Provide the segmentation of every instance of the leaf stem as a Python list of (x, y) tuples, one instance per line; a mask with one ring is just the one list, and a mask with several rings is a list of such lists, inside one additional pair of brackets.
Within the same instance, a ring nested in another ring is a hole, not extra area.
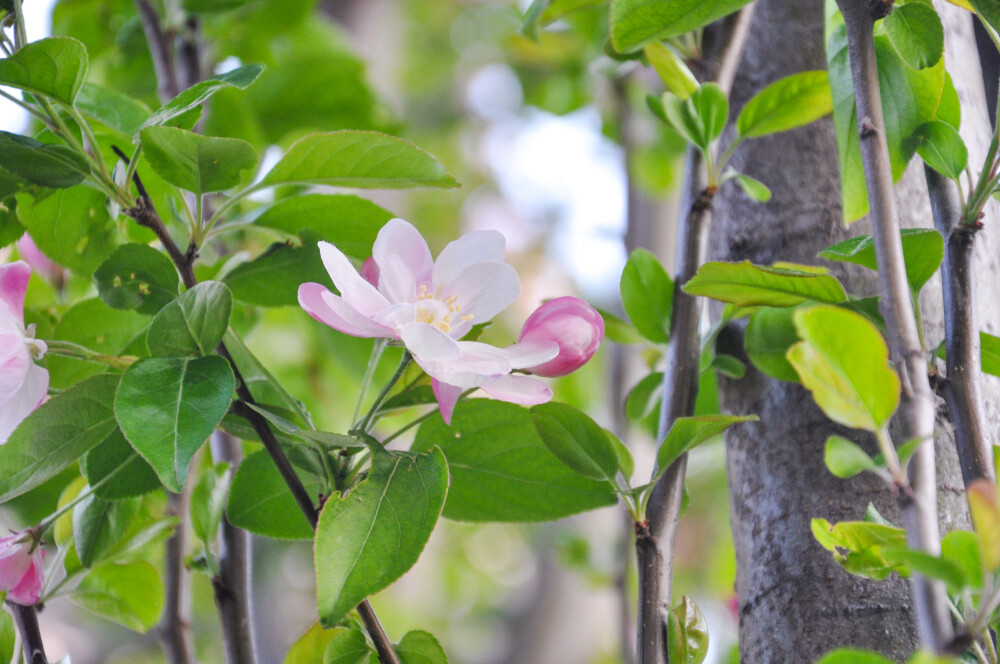
[(371, 384), (374, 373), (379, 361), (386, 346), (387, 340), (380, 338), (376, 338), (374, 342), (372, 352), (360, 387), (358, 396), (351, 419), (351, 423), (357, 423), (360, 416), (363, 401)]
[(22, 0), (13, 0), (15, 24), (15, 35), (14, 46), (15, 52), (28, 43), (22, 5)]
[(114, 356), (102, 354), (75, 343), (61, 340), (41, 340), (46, 344), (48, 353), (98, 363), (124, 370), (139, 359), (135, 356)]
[(412, 356), (408, 351), (404, 351), (400, 363), (395, 372), (376, 397), (370, 408), (362, 420), (354, 429), (359, 429), (367, 433), (372, 425), (374, 424), (373, 419), (379, 408), (401, 377), (412, 360)]

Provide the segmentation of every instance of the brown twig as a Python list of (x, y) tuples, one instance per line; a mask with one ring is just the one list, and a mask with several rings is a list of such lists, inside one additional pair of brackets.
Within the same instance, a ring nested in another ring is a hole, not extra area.
[[(711, 219), (714, 190), (707, 187), (705, 166), (701, 153), (693, 147), (688, 147), (685, 166), (686, 179), (680, 209), (686, 211), (678, 233), (673, 305), (664, 379), (663, 398), (658, 428), (657, 438), (661, 443), (677, 418), (692, 415), (697, 394), (700, 341), (699, 336), (699, 300), (680, 289), (693, 276), (704, 260), (707, 229)], [(646, 523), (636, 524), (636, 550), (639, 587), (637, 651), (639, 664), (668, 664), (669, 658), (664, 637), (664, 616), (671, 606), (671, 590), (677, 530), (680, 518), (687, 458), (686, 453), (668, 467), (652, 489), (647, 506)], [(728, 92), (748, 34), (753, 5), (742, 9), (739, 15), (721, 24), (722, 34), (715, 33), (715, 55), (705, 69), (720, 77), (720, 85)]]
[(21, 640), (24, 657), (26, 664), (49, 664), (45, 651), (38, 623), (36, 606), (24, 606), (7, 600), (6, 604), (12, 616)]
[[(213, 592), (222, 627), (223, 645), (226, 664), (253, 664), (257, 661), (252, 620), (250, 571), (251, 567), (251, 553), (249, 535), (246, 531), (231, 524), (224, 516), (219, 527), (218, 575), (212, 579)], [(211, 436), (210, 445), (214, 463), (228, 463), (235, 470), (242, 458), (239, 441), (224, 431), (218, 430)]]
[(162, 29), (159, 16), (155, 8), (149, 0), (135, 0), (143, 30), (146, 36), (155, 71), (158, 84), (158, 95), (163, 104), (179, 94), (181, 90), (177, 71), (174, 60), (173, 34), (166, 32)]
[[(904, 440), (919, 439), (925, 441), (913, 456), (909, 465), (913, 499), (900, 501), (909, 547), (934, 555), (941, 553), (937, 515), (936, 476), (932, 436), (935, 413), (933, 395), (928, 381), (926, 356), (917, 331), (910, 290), (906, 277), (892, 175), (886, 138), (873, 35), (874, 18), (868, 0), (837, 0), (845, 22), (859, 123), (860, 145), (869, 199), (881, 294), (892, 353), (902, 381), (902, 395), (897, 415)], [(921, 644), (940, 653), (953, 638), (944, 584), (914, 573), (912, 580), (914, 608)]]
[(168, 664), (193, 664), (195, 660), (189, 631), (190, 623), (187, 613), (187, 582), (188, 572), (184, 562), (186, 546), (186, 533), (184, 525), (184, 519), (187, 512), (188, 498), (186, 492), (179, 494), (168, 492), (168, 515), (176, 518), (181, 521), (165, 544), (164, 573), (164, 586), (165, 590), (164, 609), (155, 631), (157, 637), (161, 644)]

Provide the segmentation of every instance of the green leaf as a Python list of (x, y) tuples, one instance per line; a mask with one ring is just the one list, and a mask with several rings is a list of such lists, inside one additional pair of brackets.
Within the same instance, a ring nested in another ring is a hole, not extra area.
[(895, 546), (882, 549), (882, 555), (888, 562), (905, 567), (911, 573), (917, 573), (926, 577), (944, 581), (948, 588), (950, 594), (956, 594), (968, 586), (968, 580), (962, 568), (954, 562), (939, 556), (935, 556), (922, 551), (911, 549), (905, 546)]
[(617, 497), (607, 483), (585, 479), (564, 464), (547, 448), (535, 429), (532, 416), (527, 410), (508, 403), (479, 399), (458, 402), (451, 427), (445, 425), (438, 413), (420, 425), (411, 450), (420, 452), (439, 446), (448, 459), (452, 479), (443, 514), (448, 518), (464, 521), (545, 521), (616, 503)]
[(755, 421), (760, 420), (756, 415), (742, 416), (714, 415), (682, 417), (676, 419), (668, 432), (657, 453), (657, 466), (660, 474), (666, 470), (675, 460), (695, 447), (723, 433), (731, 426), (740, 422)]
[(879, 654), (874, 652), (845, 648), (841, 648), (829, 653), (819, 660), (816, 664), (894, 664), (891, 660), (886, 658)]
[(111, 89), (88, 83), (84, 83), (80, 90), (76, 100), (76, 107), (83, 113), (97, 120), (108, 127), (130, 137), (137, 133), (142, 124), (150, 114), (150, 109), (140, 102), (128, 96)]
[(681, 99), (687, 99), (699, 86), (697, 79), (691, 72), (682, 59), (669, 48), (660, 42), (653, 42), (646, 45), (643, 50), (645, 55), (665, 85), (667, 90)]
[[(36, 199), (22, 195), (18, 195), (18, 216), (41, 251), (57, 263), (88, 277), (111, 255), (116, 243), (114, 226), (109, 218), (105, 205), (105, 196), (100, 192), (85, 185), (53, 192), (43, 198)], [(0, 146), (0, 155), (5, 150)]]
[(1000, 31), (1000, 4), (995, 0), (969, 0), (965, 6), (968, 10), (969, 4), (979, 16), (995, 31)]
[(791, 269), (755, 265), (746, 260), (740, 263), (708, 262), (701, 266), (696, 274), (682, 289), (689, 294), (705, 296), (742, 307), (755, 306), (790, 307), (810, 300), (829, 303), (838, 303), (846, 301), (847, 297), (843, 287), (837, 279), (831, 276)]
[(88, 58), (86, 49), (80, 41), (66, 37), (51, 37), (26, 44), (12, 55), (0, 60), (0, 84), (51, 98), (70, 106), (74, 104), (76, 96), (87, 74)]
[(879, 471), (880, 467), (875, 462), (863, 449), (855, 443), (845, 438), (838, 436), (831, 436), (826, 440), (825, 451), (825, 463), (830, 472), (838, 478), (850, 478), (864, 471)]
[(747, 175), (739, 173), (735, 173), (733, 177), (744, 192), (752, 199), (758, 202), (767, 202), (771, 197), (771, 192), (769, 188), (761, 182)]
[(983, 372), (991, 375), (1000, 377), (1000, 338), (985, 332), (979, 332), (982, 370)]
[(960, 129), (961, 115), (961, 102), (959, 98), (950, 74), (946, 70), (945, 75), (945, 84), (943, 89), (941, 101), (934, 119), (942, 120), (956, 129)]
[(644, 249), (637, 249), (631, 254), (622, 272), (620, 288), (623, 306), (638, 331), (647, 339), (656, 343), (666, 343), (669, 338), (672, 307), (674, 292), (674, 284), (656, 257), (650, 252)]
[(641, 343), (645, 340), (638, 332), (632, 324), (605, 310), (596, 308), (604, 320), (605, 328), (605, 337), (610, 340), (622, 344), (634, 344)]
[[(56, 327), (54, 338), (79, 344), (94, 351), (109, 355), (118, 355), (125, 352), (145, 355), (145, 345), (142, 341), (149, 318), (135, 312), (111, 309), (97, 297), (79, 302), (66, 312)], [(50, 385), (58, 389), (65, 389), (88, 377), (107, 371), (102, 365), (78, 359), (49, 354), (46, 358), (50, 373)]]
[(340, 632), (331, 640), (324, 653), (323, 664), (369, 664), (370, 660), (369, 656), (375, 653), (368, 644), (364, 633), (359, 628), (351, 628)]
[(690, 142), (706, 153), (709, 149), (711, 144), (722, 132), (728, 119), (728, 101), (722, 89), (716, 83), (708, 83), (701, 86), (685, 100), (669, 92), (665, 93), (662, 98), (663, 112), (670, 124)]
[(923, 69), (937, 64), (943, 56), (944, 46), (944, 33), (941, 21), (932, 5), (918, 2), (910, 2), (897, 7), (884, 19), (883, 25), (890, 42), (904, 62), (914, 69)]
[(164, 606), (164, 594), (163, 585), (157, 570), (147, 562), (135, 562), (123, 564), (104, 564), (93, 568), (81, 581), (79, 585), (69, 596), (72, 601), (85, 609), (137, 632), (144, 633), (156, 625)]
[(402, 664), (448, 664), (447, 656), (435, 637), (426, 631), (414, 630), (407, 633), (403, 638), (394, 648)]
[(169, 183), (188, 191), (198, 194), (221, 191), (240, 185), (243, 171), (254, 167), (257, 163), (257, 156), (252, 144), (239, 139), (203, 136), (183, 129), (171, 127), (147, 127), (140, 132), (140, 142), (146, 158), (153, 170)]
[(322, 625), (317, 622), (301, 635), (290, 648), (282, 664), (323, 664), (323, 656), (330, 642), (345, 630), (341, 629), (324, 629)]
[(799, 382), (799, 377), (786, 357), (787, 350), (800, 340), (793, 322), (794, 308), (760, 307), (750, 317), (744, 337), (744, 346), (751, 362), (766, 375), (789, 382)]
[(393, 189), (420, 187), (452, 188), (459, 185), (437, 159), (409, 142), (379, 132), (346, 130), (336, 132), (311, 134), (297, 141), (258, 186), (273, 186), (285, 184), (322, 185), (360, 188)]
[(219, 527), (226, 505), (233, 474), (229, 465), (222, 463), (210, 468), (206, 468), (191, 494), (190, 507), (190, 518), (192, 530), (197, 538), (208, 546), (217, 539)]
[(297, 247), (287, 243), (275, 243), (255, 259), (239, 265), (225, 276), (224, 280), (238, 301), (257, 306), (289, 306), (298, 304), (298, 287), (305, 282), (329, 283), (329, 276), (322, 263), (317, 242), (319, 238), (310, 231), (303, 231), (303, 244)]
[(885, 426), (896, 409), (900, 398), (900, 380), (888, 363), (888, 349), (879, 331), (862, 316), (838, 307), (822, 306), (795, 311), (794, 322), (802, 341), (791, 347), (786, 356), (798, 373), (804, 386), (811, 391), (816, 402), (829, 418), (843, 425), (875, 432)]
[(91, 495), (84, 498), (75, 508), (73, 514), (73, 535), (77, 555), (81, 563), (86, 567), (90, 567), (95, 563), (101, 561), (103, 557), (126, 533), (137, 515), (139, 506), (137, 500), (106, 501)]
[(90, 378), (53, 397), (24, 419), (0, 450), (0, 503), (5, 502), (38, 486), (75, 462), (92, 448), (108, 437), (115, 427), (112, 405), (119, 377), (115, 375), (103, 375)]
[(785, 77), (767, 86), (748, 101), (738, 116), (737, 129), (742, 136), (749, 138), (777, 133), (806, 125), (832, 112), (833, 104), (827, 71), (805, 71)]
[(57, 189), (67, 188), (81, 183), (89, 173), (89, 163), (84, 155), (64, 145), (42, 143), (34, 139), (0, 130), (0, 167), (5, 171), (4, 178), (11, 181), (4, 184), (5, 195), (26, 187), (20, 180), (39, 186)]
[(6, 612), (0, 612), (0, 661), (9, 662), (14, 660), (14, 654), (18, 643), (15, 629), (11, 615)]
[(311, 231), (313, 235), (330, 242), (347, 255), (360, 259), (365, 259), (372, 255), (372, 246), (379, 231), (394, 215), (381, 207), (363, 198), (347, 195), (305, 194), (284, 199), (267, 209), (253, 222), (257, 225), (277, 229), (303, 237), (303, 230)]
[(906, 535), (904, 530), (894, 526), (864, 521), (841, 522), (832, 526), (824, 519), (812, 519), (812, 534), (822, 546), (833, 553), (835, 561), (853, 574), (881, 580), (894, 572), (907, 572), (904, 567), (887, 561), (883, 555), (883, 548), (888, 547), (900, 547), (906, 545)]
[[(937, 270), (943, 258), (944, 252), (944, 241), (940, 233), (933, 229), (902, 229), (901, 240), (908, 282), (912, 290), (918, 292)], [(818, 254), (822, 258), (833, 261), (847, 261), (877, 271), (877, 263), (873, 238), (869, 235), (860, 235), (829, 247)]]
[(209, 13), (223, 11), (237, 8), (249, 4), (250, 0), (183, 0), (183, 6), (186, 11), (198, 13)]
[(232, 296), (226, 285), (217, 281), (205, 281), (198, 284), (163, 307), (151, 322), (146, 341), (149, 350), (155, 356), (166, 357), (208, 355), (213, 354), (228, 328), (232, 305)]
[(1000, 565), (1000, 501), (996, 484), (987, 480), (974, 480), (967, 488), (967, 497), (973, 526), (980, 539), (982, 554), (984, 565), (988, 570), (995, 572)]
[(227, 361), (217, 356), (196, 358), (145, 358), (132, 365), (123, 375), (115, 400), (115, 415), (124, 434), (135, 449), (151, 465), (166, 488), (180, 494), (186, 482), (188, 466), (193, 456), (218, 425), (230, 405), (235, 387), (233, 373)]
[[(261, 450), (246, 457), (240, 464), (233, 479), (226, 510), (227, 517), (233, 525), (258, 534), (277, 539), (292, 539), (307, 540), (313, 538), (313, 530), (275, 465), (266, 451)], [(317, 497), (323, 490), (322, 482), (315, 476), (299, 472), (299, 476), (311, 496)]]
[(87, 454), (84, 464), (85, 474), (96, 495), (103, 500), (120, 500), (139, 496), (160, 488), (161, 484), (155, 472), (143, 458), (137, 454), (125, 438), (120, 429), (116, 428), (106, 439)]
[(668, 2), (657, 0), (612, 0), (610, 16), (611, 37), (616, 50), (623, 53), (633, 52), (647, 43), (693, 31), (741, 8), (748, 0), (672, 0)]
[(949, 533), (942, 539), (942, 557), (952, 562), (959, 567), (971, 587), (975, 588), (982, 587), (984, 578), (983, 571), (983, 562), (980, 550), (980, 539), (975, 533), (957, 530)]
[[(145, 121), (139, 129), (163, 125), (171, 120), (184, 114), (199, 106), (216, 92), (227, 87), (235, 87), (239, 89), (245, 89), (253, 83), (264, 69), (261, 65), (253, 64), (240, 67), (225, 73), (211, 77), (199, 82), (184, 91), (155, 111)], [(134, 140), (138, 140), (137, 134)]]
[[(957, 180), (967, 167), (968, 161), (968, 152), (963, 140), (957, 130), (949, 124), (940, 120), (935, 120), (919, 126), (914, 134), (915, 138), (920, 141), (916, 151), (924, 161), (932, 168), (946, 177)], [(922, 6), (917, 3), (909, 6)]]
[(670, 662), (678, 664), (701, 664), (707, 655), (709, 642), (708, 626), (702, 613), (696, 603), (685, 595), (677, 606), (671, 608), (667, 617), (667, 645)]
[(332, 498), (325, 503), (317, 528), (315, 544), (318, 607), (321, 621), (325, 626), (333, 626), (361, 601), (386, 587), (405, 573), (418, 559), (440, 515), (448, 489), (448, 465), (440, 449), (425, 454), (409, 455), (372, 450), (372, 467), (367, 478), (345, 497)]
[(533, 407), (531, 411), (537, 433), (549, 449), (554, 454), (568, 466), (585, 477), (597, 480), (605, 479), (614, 482), (619, 469), (618, 457), (612, 444), (602, 428), (585, 414), (578, 410), (567, 405), (558, 403), (548, 403)]
[(294, 423), (300, 426), (310, 425), (310, 417), (303, 404), (294, 397), (260, 362), (240, 338), (231, 329), (226, 331), (223, 341), (245, 384), (258, 404), (266, 404), (278, 407), (295, 414), (299, 419)]
[(147, 315), (153, 315), (176, 297), (179, 290), (179, 277), (172, 263), (164, 254), (144, 244), (130, 243), (119, 246), (97, 270), (93, 278), (102, 301), (113, 309), (134, 310)]
[(626, 415), (630, 421), (636, 422), (642, 420), (648, 416), (661, 399), (663, 382), (663, 372), (653, 372), (642, 379), (634, 386), (627, 396), (625, 405)]

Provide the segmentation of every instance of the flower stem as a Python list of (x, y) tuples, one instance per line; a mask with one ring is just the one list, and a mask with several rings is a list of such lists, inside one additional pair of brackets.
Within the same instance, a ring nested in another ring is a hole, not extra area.
[(103, 364), (120, 369), (126, 369), (139, 359), (135, 356), (113, 356), (102, 354), (75, 343), (61, 340), (41, 340), (46, 344), (48, 352), (57, 355)]
[(371, 356), (364, 375), (359, 391), (358, 396), (351, 419), (351, 423), (357, 423), (360, 416), (363, 400), (370, 386), (376, 368), (380, 360), (386, 345), (386, 339), (377, 338), (374, 343)]
[(374, 416), (388, 395), (399, 380), (412, 360), (412, 356), (409, 351), (405, 351), (396, 371), (377, 396), (363, 419), (354, 429), (358, 429), (367, 433), (376, 420)]

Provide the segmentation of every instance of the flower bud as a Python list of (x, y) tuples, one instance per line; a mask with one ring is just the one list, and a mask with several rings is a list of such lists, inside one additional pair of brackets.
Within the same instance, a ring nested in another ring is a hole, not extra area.
[(559, 353), (554, 359), (529, 369), (530, 373), (551, 377), (567, 375), (583, 366), (595, 353), (604, 336), (604, 322), (599, 313), (592, 307), (578, 298), (566, 296), (545, 302), (526, 320), (519, 337), (519, 342), (555, 342), (559, 348)]
[(7, 600), (26, 606), (33, 605), (38, 601), (43, 583), (43, 567), (44, 549), (36, 543), (30, 533), (23, 533), (0, 538), (0, 590), (7, 591)]

